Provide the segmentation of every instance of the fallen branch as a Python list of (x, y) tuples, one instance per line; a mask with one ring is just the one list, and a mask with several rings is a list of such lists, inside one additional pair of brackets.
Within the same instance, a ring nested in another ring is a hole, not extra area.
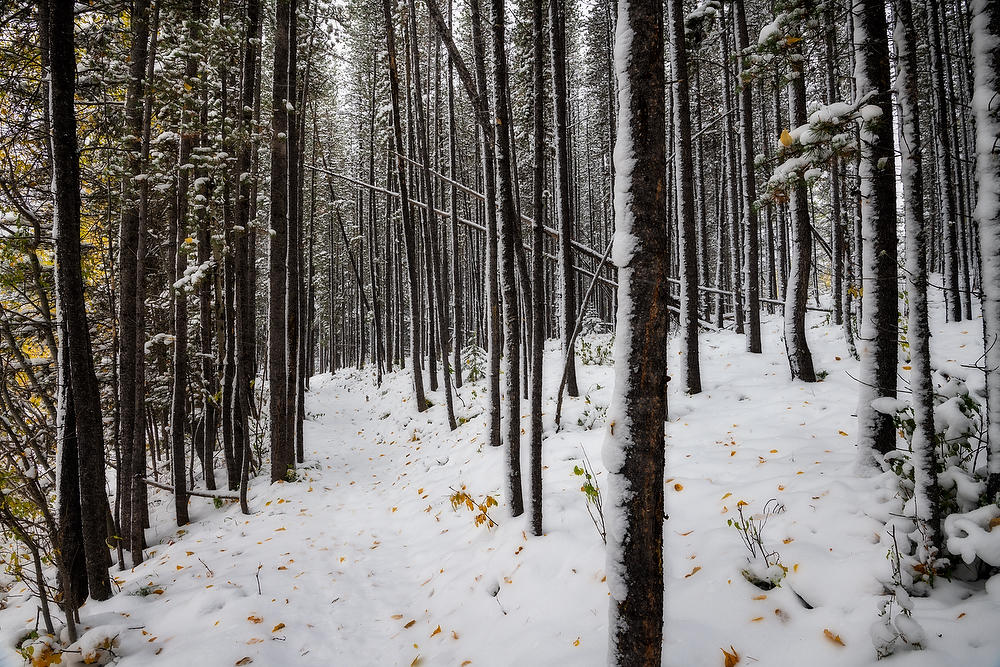
[[(191, 496), (205, 497), (207, 498), (231, 500), (239, 500), (239, 496), (235, 494), (220, 492), (193, 490), (186, 490), (185, 494)], [(150, 486), (175, 493), (174, 487), (145, 478), (140, 477), (138, 480)]]

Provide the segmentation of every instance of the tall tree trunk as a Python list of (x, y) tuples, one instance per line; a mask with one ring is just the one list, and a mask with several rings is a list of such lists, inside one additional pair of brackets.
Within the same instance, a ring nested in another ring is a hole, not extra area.
[(288, 415), (294, 404), (294, 394), (290, 398), (288, 390), (287, 343), (286, 339), (287, 315), (286, 291), (289, 220), (288, 168), (290, 151), (288, 113), (286, 106), (289, 102), (289, 45), (292, 0), (276, 0), (273, 67), (270, 203), (269, 257), (268, 369), (270, 389), (270, 419), (271, 481), (284, 480), (294, 463), (294, 433), (290, 433)]
[(874, 409), (871, 401), (883, 397), (895, 397), (898, 347), (896, 197), (889, 57), (885, 4), (876, 0), (864, 0), (854, 5), (857, 99), (872, 96), (862, 111), (864, 118), (860, 128), (861, 163), (859, 172), (862, 204), (863, 314), (860, 337), (861, 341), (860, 383), (858, 412), (859, 434), (859, 453), (864, 463), (871, 463), (872, 449), (884, 455), (894, 449), (896, 432), (891, 417)]
[(905, 210), (905, 255), (908, 295), (908, 336), (911, 369), (910, 380), (914, 418), (914, 429), (911, 444), (913, 455), (915, 511), (922, 537), (926, 542), (918, 551), (925, 566), (931, 566), (941, 544), (940, 508), (935, 456), (934, 399), (930, 351), (927, 296), (926, 226), (923, 205), (921, 118), (919, 99), (917, 40), (913, 20), (911, 0), (899, 0), (895, 13), (894, 43), (897, 50), (900, 160)]
[(987, 399), (987, 419), (988, 467), (987, 500), (995, 501), (1000, 490), (1000, 154), (997, 150), (996, 138), (1000, 133), (1000, 107), (996, 104), (1000, 91), (1000, 7), (988, 0), (972, 0), (972, 25), (975, 83), (973, 102), (976, 125), (976, 171), (978, 183), (978, 195), (975, 213), (979, 228), (979, 238), (982, 260), (981, 277)]
[[(743, 228), (746, 235), (743, 262), (743, 286), (747, 308), (746, 348), (749, 353), (761, 353), (760, 306), (759, 297), (759, 231), (756, 204), (756, 193), (755, 156), (753, 136), (753, 99), (751, 83), (740, 78), (742, 83), (739, 97), (741, 157), (741, 166), (743, 205)], [(737, 2), (734, 7), (736, 14), (736, 47), (740, 72), (745, 68), (749, 41), (744, 2)], [(734, 237), (739, 235), (734, 231)]]
[(493, 39), (493, 86), (496, 123), (495, 128), (496, 164), (500, 210), (500, 280), (503, 297), (504, 347), (504, 392), (506, 396), (506, 422), (501, 429), (506, 449), (507, 487), (512, 517), (523, 514), (523, 502), (520, 463), (520, 376), (519, 372), (520, 336), (520, 316), (516, 283), (516, 244), (520, 242), (515, 228), (520, 222), (515, 208), (511, 166), (512, 149), (508, 127), (511, 121), (508, 87), (508, 72), (505, 39), (505, 17), (504, 0), (491, 0)]
[[(63, 543), (71, 552), (64, 555), (69, 564), (78, 563), (71, 551), (83, 549), (87, 587), (78, 578), (71, 593), (80, 605), (88, 593), (94, 600), (107, 600), (112, 594), (108, 572), (111, 562), (107, 542), (107, 519), (110, 509), (105, 491), (104, 435), (101, 416), (100, 391), (95, 373), (84, 291), (80, 235), (80, 171), (74, 103), (76, 71), (73, 4), (66, 2), (47, 2), (50, 128), (52, 157), (53, 226), (55, 253), (55, 284), (57, 317), (60, 333), (60, 353), (58, 359), (61, 390), (58, 395), (57, 412), (63, 425), (59, 445), (62, 468), (59, 481), (60, 507), (68, 510), (66, 518), (61, 515)], [(74, 567), (70, 572), (80, 574)]]
[(121, 458), (117, 488), (120, 507), (119, 527), (132, 552), (133, 566), (142, 561), (142, 544), (132, 544), (133, 521), (143, 522), (133, 511), (133, 484), (138, 473), (134, 468), (137, 446), (144, 446), (143, 442), (137, 442), (136, 421), (144, 403), (144, 378), (137, 373), (137, 356), (143, 352), (142, 332), (137, 325), (139, 282), (142, 278), (138, 273), (140, 210), (136, 177), (143, 173), (144, 162), (142, 148), (144, 129), (143, 101), (147, 84), (146, 77), (149, 36), (150, 0), (135, 0), (130, 18), (131, 38), (129, 76), (125, 106), (126, 131), (125, 148), (128, 153), (128, 177), (123, 179), (123, 197), (125, 201), (119, 236), (119, 303), (119, 406), (120, 414), (118, 436)]
[(962, 306), (959, 291), (959, 266), (958, 229), (952, 161), (955, 156), (948, 125), (952, 122), (946, 91), (941, 31), (946, 29), (940, 17), (940, 3), (935, 0), (927, 0), (929, 42), (928, 49), (929, 53), (934, 105), (937, 117), (935, 132), (937, 162), (936, 166), (939, 194), (940, 215), (943, 227), (944, 291), (946, 306), (946, 317), (951, 321), (960, 321), (962, 317)]
[(402, 128), (399, 98), (399, 78), (391, 0), (383, 0), (383, 14), (386, 31), (386, 42), (392, 111), (393, 137), (396, 156), (395, 160), (398, 190), (400, 194), (401, 212), (409, 285), (410, 330), (412, 369), (417, 410), (423, 412), (427, 407), (424, 391), (420, 354), (418, 321), (421, 315), (418, 304), (419, 281), (416, 264), (416, 241), (409, 202), (406, 164), (404, 156), (405, 150), (402, 137)]
[[(792, 186), (789, 203), (789, 211), (791, 219), (790, 269), (785, 290), (784, 323), (784, 338), (792, 378), (813, 383), (816, 379), (813, 362), (806, 335), (805, 319), (811, 266), (812, 242), (808, 189), (803, 177), (799, 177)], [(793, 60), (790, 64), (792, 76), (787, 86), (790, 127), (796, 127), (806, 123), (806, 103), (805, 74), (802, 60), (795, 60), (802, 54), (801, 45), (795, 44), (790, 49)]]
[[(666, 363), (667, 305), (669, 298), (665, 189), (663, 18), (662, 3), (654, 0), (619, 2), (615, 47), (620, 106), (615, 151), (615, 241), (613, 260), (619, 271), (615, 383), (603, 456), (609, 475), (608, 567), (610, 599), (608, 664), (660, 666), (662, 658), (663, 597), (664, 421), (666, 414)], [(675, 52), (683, 47), (684, 21), (682, 0), (671, 0), (668, 11), (671, 28), (670, 56), (683, 73), (683, 59)]]
[[(687, 56), (685, 42), (683, 7), (674, 0), (670, 0), (668, 6), (677, 16), (672, 16), (669, 26), (671, 46), (669, 52), (673, 79), (673, 122), (675, 129), (674, 157), (676, 169), (679, 256), (680, 260), (680, 325), (681, 331), (680, 358), (683, 388), (691, 394), (701, 393), (701, 384), (698, 333), (699, 276), (693, 183), (694, 179)], [(619, 72), (619, 84), (622, 76)]]
[(555, 204), (559, 233), (558, 246), (559, 288), (561, 295), (559, 310), (560, 337), (564, 353), (567, 357), (566, 376), (567, 393), (571, 396), (578, 396), (575, 359), (575, 350), (568, 347), (576, 325), (575, 319), (577, 314), (576, 279), (573, 269), (572, 236), (574, 227), (573, 212), (570, 205), (570, 147), (568, 121), (568, 105), (566, 49), (566, 0), (549, 0), (549, 22), (553, 112), (553, 127), (555, 139)]
[[(542, 454), (543, 420), (542, 411), (543, 352), (545, 335), (543, 270), (544, 176), (545, 133), (544, 116), (544, 23), (543, 0), (532, 0), (532, 49), (533, 59), (532, 82), (532, 111), (533, 129), (532, 140), (533, 162), (532, 189), (532, 208), (533, 212), (531, 280), (533, 317), (530, 347), (531, 365), (530, 422), (530, 473), (532, 533), (540, 537), (543, 533)], [(550, 0), (550, 7), (554, 4), (554, 0)]]

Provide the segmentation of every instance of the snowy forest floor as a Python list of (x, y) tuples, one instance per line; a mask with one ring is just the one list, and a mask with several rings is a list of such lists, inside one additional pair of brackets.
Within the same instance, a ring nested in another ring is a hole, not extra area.
[[(90, 602), (80, 611), (90, 640), (118, 635), (118, 665), (600, 665), (605, 663), (608, 594), (604, 578), (604, 546), (588, 512), (575, 471), (585, 452), (602, 483), (601, 446), (613, 378), (608, 364), (579, 364), (581, 398), (567, 400), (561, 432), (554, 432), (554, 400), (559, 360), (557, 345), (551, 340), (546, 356), (545, 536), (530, 537), (527, 519), (507, 516), (502, 452), (485, 445), (484, 383), (465, 383), (456, 402), (457, 416), (467, 422), (449, 433), (441, 395), (431, 394), (435, 406), (421, 415), (412, 407), (409, 373), (391, 373), (379, 389), (370, 370), (317, 376), (307, 397), (306, 458), (295, 482), (269, 485), (265, 475), (252, 481), (248, 518), (232, 502), (219, 509), (204, 498), (191, 498), (191, 525), (172, 528), (172, 498), (153, 489), (149, 559), (134, 570), (114, 573), (122, 592), (104, 603)], [(868, 628), (877, 620), (890, 570), (881, 512), (888, 478), (858, 476), (854, 443), (857, 363), (848, 356), (842, 333), (816, 316), (808, 333), (817, 368), (829, 374), (816, 385), (789, 381), (778, 317), (765, 320), (763, 355), (746, 354), (742, 337), (726, 332), (702, 334), (703, 394), (687, 397), (671, 382), (668, 425), (665, 540), (666, 596), (664, 665), (723, 665), (723, 649), (735, 649), (744, 665), (863, 665), (876, 662)], [(930, 636), (927, 651), (898, 654), (882, 664), (986, 666), (1000, 662), (1000, 600), (977, 585), (942, 581), (931, 597), (916, 600), (914, 615)], [(789, 570), (781, 586), (764, 593), (740, 575), (748, 554), (737, 531), (727, 525), (743, 500), (745, 514), (757, 513), (774, 497), (786, 510), (767, 521), (762, 540)], [(982, 351), (981, 321), (935, 326), (935, 364), (973, 364)], [(15, 585), (0, 616), (0, 665), (21, 664), (12, 647), (35, 623), (35, 604)], [(453, 509), (448, 497), (463, 486), (477, 501), (489, 493), (501, 503), (490, 511), (499, 527), (476, 526), (468, 508)], [(590, 337), (588, 355), (610, 364), (609, 336)]]

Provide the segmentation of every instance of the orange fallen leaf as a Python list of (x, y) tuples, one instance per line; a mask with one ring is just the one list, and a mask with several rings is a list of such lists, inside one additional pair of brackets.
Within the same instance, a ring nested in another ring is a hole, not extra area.
[(248, 616), (247, 620), (255, 624), (259, 624), (264, 620), (260, 617), (255, 616), (251, 615), (252, 616)]
[(828, 629), (824, 629), (824, 635), (828, 640), (841, 646), (845, 646), (845, 645), (840, 636), (835, 634)]
[(684, 487), (683, 486), (683, 485), (679, 483), (675, 483), (674, 486), (674, 490), (677, 491), (682, 491)]
[(690, 530), (684, 533), (679, 533), (680, 536), (688, 536), (694, 532), (693, 530)]
[(577, 637), (575, 641), (573, 643), (574, 646), (579, 646), (580, 644), (580, 637)]
[(442, 632), (440, 625), (439, 624), (431, 634), (430, 637), (433, 637), (438, 634)]
[(452, 634), (452, 638), (455, 640), (459, 640), (459, 636), (457, 632), (453, 630), (451, 634)]
[(838, 431), (838, 433), (842, 436), (849, 436), (847, 435), (849, 434), (842, 430)]
[(274, 626), (273, 630), (272, 628), (272, 633), (277, 632), (286, 627), (284, 623), (282, 622)]
[(234, 664), (239, 667), (249, 664), (253, 662), (253, 658), (247, 656), (235, 662)]
[(264, 640), (260, 638), (252, 638), (246, 642), (249, 645), (260, 643)]
[(701, 566), (695, 566), (691, 572), (686, 575), (685, 574), (685, 578), (689, 578), (702, 569)]
[(965, 614), (967, 613), (963, 612), (958, 615), (956, 620), (959, 619), (960, 619), (967, 615)]
[(404, 629), (405, 627), (407, 629), (411, 627), (416, 623), (415, 619), (410, 621), (404, 625)]
[(764, 618), (763, 616), (759, 616), (751, 619), (751, 622), (758, 622), (763, 620)]
[(788, 544), (795, 540), (793, 539), (795, 538), (785, 538), (783, 541), (784, 544)]
[(753, 600), (763, 600), (767, 599), (767, 595), (766, 594), (762, 594), (754, 597)]
[(402, 618), (404, 616), (401, 614), (395, 614), (391, 616), (392, 619), (397, 620)]
[(466, 660), (462, 662), (460, 667), (467, 667), (467, 666), (472, 664), (472, 661), (470, 660)]
[(740, 661), (740, 656), (732, 645), (729, 652), (724, 649), (720, 649), (724, 654), (724, 667), (735, 667)]

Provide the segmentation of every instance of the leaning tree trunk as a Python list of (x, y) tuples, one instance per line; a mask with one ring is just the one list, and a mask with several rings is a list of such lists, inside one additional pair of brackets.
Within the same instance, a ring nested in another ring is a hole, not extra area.
[(860, 183), (863, 271), (863, 283), (858, 417), (859, 429), (859, 453), (864, 463), (870, 464), (873, 460), (872, 449), (884, 455), (895, 448), (895, 430), (891, 417), (874, 409), (872, 402), (879, 397), (896, 397), (897, 348), (897, 270), (896, 197), (889, 57), (885, 3), (875, 0), (862, 0), (854, 5), (857, 99), (871, 96), (861, 111), (863, 118), (860, 129), (861, 162), (859, 171)]
[[(80, 227), (80, 170), (74, 102), (76, 71), (73, 3), (53, 2), (48, 4), (49, 91), (52, 161), (53, 220), (56, 305), (60, 334), (59, 371), (64, 389), (59, 393), (57, 411), (63, 424), (60, 443), (60, 460), (65, 466), (60, 473), (60, 507), (70, 509), (70, 516), (61, 519), (65, 542), (78, 549), (81, 544), (85, 561), (87, 589), (71, 591), (78, 604), (85, 600), (87, 591), (94, 600), (107, 600), (112, 594), (108, 572), (111, 563), (107, 542), (107, 519), (110, 509), (105, 492), (104, 434), (101, 416), (100, 391), (95, 372), (88, 323), (81, 258)], [(67, 460), (76, 449), (76, 461)], [(79, 524), (73, 513), (79, 506)], [(77, 476), (76, 485), (67, 475)], [(66, 540), (67, 534), (77, 536), (72, 540)]]
[[(698, 333), (698, 271), (693, 185), (694, 177), (692, 151), (688, 72), (683, 15), (670, 23), (670, 59), (673, 78), (673, 121), (675, 129), (674, 153), (676, 169), (677, 209), (679, 218), (678, 233), (680, 264), (680, 315), (681, 343), (680, 360), (684, 389), (692, 394), (701, 393), (701, 384)], [(671, 11), (683, 13), (682, 7), (671, 0)], [(626, 18), (631, 9), (624, 14)]]
[[(664, 80), (662, 3), (655, 0), (620, 1), (615, 41), (619, 109), (615, 161), (615, 233), (613, 259), (619, 270), (615, 381), (613, 399), (608, 411), (609, 429), (602, 454), (608, 471), (608, 582), (610, 591), (608, 664), (615, 665), (661, 665), (663, 612), (664, 422), (666, 414), (666, 362), (667, 307), (669, 296), (665, 192)], [(669, 13), (672, 29), (671, 52), (683, 47), (683, 2), (672, 0)]]
[(1000, 7), (990, 0), (972, 0), (972, 28), (975, 80), (973, 101), (976, 123), (976, 170), (979, 190), (975, 215), (978, 223), (982, 262), (981, 275), (987, 397), (987, 417), (988, 467), (987, 500), (995, 501), (1000, 490), (1000, 158), (995, 139), (1000, 135), (1000, 107), (997, 103), (1000, 86)]
[(934, 446), (935, 438), (927, 295), (926, 225), (923, 206), (923, 190), (921, 124), (919, 101), (917, 42), (913, 20), (911, 0), (899, 0), (896, 9), (894, 39), (898, 54), (898, 82), (900, 163), (905, 210), (905, 255), (908, 295), (908, 335), (911, 371), (910, 378), (914, 416), (914, 429), (911, 444), (913, 455), (915, 511), (924, 545), (918, 551), (922, 562), (929, 568), (940, 548), (941, 536), (939, 494)]

